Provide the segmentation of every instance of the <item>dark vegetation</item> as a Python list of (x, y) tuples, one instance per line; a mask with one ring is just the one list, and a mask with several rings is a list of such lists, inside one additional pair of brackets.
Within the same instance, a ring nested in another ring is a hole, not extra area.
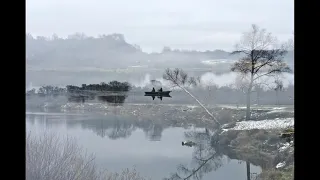
[(67, 96), (69, 102), (84, 102), (89, 100), (93, 100), (97, 99), (99, 101), (106, 102), (118, 105), (123, 104), (127, 96), (127, 92), (131, 90), (131, 86), (129, 83), (125, 82), (112, 81), (108, 83), (92, 84), (87, 85), (83, 83), (81, 87), (71, 85), (67, 85), (66, 88), (62, 88), (51, 86), (43, 86), (37, 91), (34, 89), (27, 91), (26, 95), (29, 97), (35, 96), (46, 97)]

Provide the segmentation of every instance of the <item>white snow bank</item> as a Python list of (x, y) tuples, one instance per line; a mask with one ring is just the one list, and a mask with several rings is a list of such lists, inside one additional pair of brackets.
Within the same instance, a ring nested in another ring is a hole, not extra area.
[(289, 148), (291, 144), (289, 143), (285, 143), (284, 145), (279, 148), (279, 152), (282, 152)]
[(284, 129), (286, 128), (294, 125), (294, 118), (287, 118), (283, 119), (266, 120), (258, 121), (245, 121), (237, 122), (235, 127), (228, 129), (231, 130), (242, 130), (261, 129)]

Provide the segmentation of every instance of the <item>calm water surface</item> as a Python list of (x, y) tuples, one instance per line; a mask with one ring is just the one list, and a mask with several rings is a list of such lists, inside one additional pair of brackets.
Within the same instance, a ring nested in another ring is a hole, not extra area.
[[(177, 172), (177, 167), (181, 164), (191, 168), (196, 168), (197, 166), (194, 161), (195, 148), (180, 145), (182, 141), (186, 140), (185, 132), (197, 131), (201, 132), (206, 130), (199, 128), (165, 127), (149, 122), (143, 122), (135, 117), (113, 114), (103, 115), (79, 113), (80, 114), (62, 113), (38, 112), (26, 112), (26, 129), (34, 133), (49, 132), (54, 132), (63, 135), (70, 135), (76, 138), (79, 144), (88, 150), (87, 151), (96, 155), (96, 162), (100, 167), (105, 168), (111, 171), (118, 171), (125, 168), (134, 167), (144, 176), (157, 180), (170, 176), (171, 173)], [(234, 180), (238, 179), (242, 180), (246, 180), (246, 163), (236, 160), (231, 160), (223, 155), (218, 165), (214, 165), (213, 170), (208, 172), (203, 173), (203, 180), (215, 179), (216, 180)], [(261, 173), (261, 168), (251, 165), (251, 173)], [(179, 173), (183, 177), (188, 176), (183, 174)]]

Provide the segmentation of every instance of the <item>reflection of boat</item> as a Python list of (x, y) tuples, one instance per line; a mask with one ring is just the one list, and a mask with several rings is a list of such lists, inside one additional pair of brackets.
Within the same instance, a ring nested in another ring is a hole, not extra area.
[(147, 94), (144, 96), (151, 96), (153, 99), (154, 100), (156, 96), (157, 96), (161, 101), (163, 97), (172, 97), (169, 95), (159, 95), (161, 96), (155, 95), (147, 95)]

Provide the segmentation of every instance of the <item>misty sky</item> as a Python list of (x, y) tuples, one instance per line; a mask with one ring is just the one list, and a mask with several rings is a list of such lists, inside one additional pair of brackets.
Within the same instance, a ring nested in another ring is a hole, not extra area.
[(262, 27), (266, 28), (281, 40), (286, 40), (292, 37), (294, 29), (294, 0), (288, 0), (189, 0), (27, 0), (27, 32), (37, 35), (51, 36), (54, 33), (64, 37), (75, 32), (83, 32), (88, 35), (95, 36), (99, 34), (122, 33), (128, 42), (140, 45), (144, 51), (148, 52), (153, 51), (159, 51), (165, 46), (180, 49), (215, 50), (215, 49), (232, 50), (235, 44), (239, 39), (242, 32), (248, 30), (253, 22)]

